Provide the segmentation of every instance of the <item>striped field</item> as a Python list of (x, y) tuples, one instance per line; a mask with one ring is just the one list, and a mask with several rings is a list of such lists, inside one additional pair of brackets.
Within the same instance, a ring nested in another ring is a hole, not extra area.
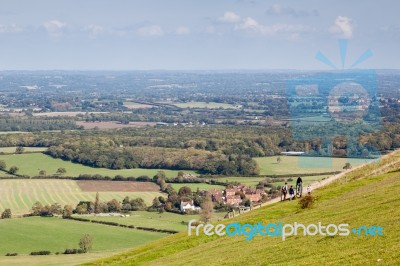
[[(0, 212), (6, 208), (10, 208), (13, 214), (21, 214), (28, 213), (35, 202), (39, 201), (43, 204), (49, 204), (58, 203), (62, 206), (69, 204), (74, 206), (80, 201), (94, 201), (96, 192), (85, 192), (81, 190), (75, 181), (71, 180), (14, 180), (9, 179), (5, 180), (0, 180)], [(102, 201), (108, 201), (114, 198), (121, 201), (126, 196), (133, 198), (141, 197), (147, 204), (151, 204), (154, 197), (162, 195), (161, 193), (157, 192), (99, 192), (101, 202)]]

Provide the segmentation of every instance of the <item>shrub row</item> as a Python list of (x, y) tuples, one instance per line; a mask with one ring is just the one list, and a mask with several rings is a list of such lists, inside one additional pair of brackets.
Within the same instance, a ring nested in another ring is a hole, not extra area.
[(179, 232), (180, 231), (171, 230), (163, 229), (159, 229), (144, 227), (136, 227), (136, 229), (141, 230), (156, 232), (165, 233), (171, 234), (175, 234)]
[(19, 254), (17, 253), (7, 253), (6, 256), (16, 256)]
[(49, 255), (52, 253), (49, 251), (33, 251), (35, 252), (31, 252), (30, 255)]
[(84, 250), (80, 249), (66, 249), (63, 254), (80, 254), (85, 253)]
[(133, 225), (129, 225), (121, 224), (114, 222), (102, 221), (92, 220), (84, 218), (76, 217), (69, 217), (68, 219), (84, 222), (89, 222), (94, 223), (107, 225), (111, 226), (122, 227), (126, 228), (142, 230), (147, 231), (157, 232), (164, 233), (173, 234), (178, 233), (178, 231), (172, 230), (160, 229), (145, 227), (136, 227)]

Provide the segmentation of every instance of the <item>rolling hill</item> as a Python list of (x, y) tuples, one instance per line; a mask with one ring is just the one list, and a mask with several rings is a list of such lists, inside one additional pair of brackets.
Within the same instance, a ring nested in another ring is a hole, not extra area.
[(366, 236), (364, 232), (359, 235), (350, 231), (349, 236), (335, 236), (322, 235), (308, 236), (300, 235), (287, 237), (284, 242), (281, 237), (255, 236), (252, 240), (248, 241), (245, 236), (206, 236), (202, 234), (198, 236), (188, 236), (187, 232), (177, 234), (136, 248), (132, 250), (109, 258), (96, 261), (90, 265), (290, 265), (371, 265), (375, 264), (390, 265), (399, 264), (398, 241), (400, 237), (400, 171), (400, 152), (395, 152), (378, 161), (356, 169), (343, 177), (324, 187), (312, 192), (318, 199), (314, 207), (306, 209), (300, 209), (296, 201), (281, 202), (252, 211), (222, 222), (226, 225), (237, 221), (241, 224), (272, 223), (294, 224), (295, 222), (303, 224), (349, 224), (349, 229), (356, 229), (362, 226), (379, 226), (383, 228), (383, 236)]

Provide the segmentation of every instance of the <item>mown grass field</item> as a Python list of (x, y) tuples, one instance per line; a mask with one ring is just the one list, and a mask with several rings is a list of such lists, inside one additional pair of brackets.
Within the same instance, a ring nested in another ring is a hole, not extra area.
[[(136, 212), (131, 212), (129, 217), (105, 217), (90, 215), (86, 217), (91, 220), (118, 222), (117, 223), (136, 226), (149, 227), (160, 229), (167, 229), (171, 230), (182, 231), (187, 230), (187, 226), (188, 225), (184, 224), (193, 219), (199, 220), (200, 215), (184, 215), (166, 212), (162, 213), (155, 212), (139, 211), (134, 211)], [(226, 213), (213, 213), (212, 220), (216, 221), (223, 218)]]
[(261, 177), (218, 177), (217, 180), (221, 182), (238, 182), (245, 185), (249, 186), (254, 187), (261, 181), (265, 180), (267, 178)]
[[(33, 251), (49, 250), (53, 253), (58, 252), (62, 252), (67, 248), (79, 248), (79, 239), (85, 234), (89, 234), (93, 236), (93, 251), (111, 251), (135, 246), (149, 242), (166, 236), (166, 234), (136, 230), (90, 223), (87, 223), (51, 217), (28, 217), (30, 218), (10, 219), (0, 220), (0, 233), (2, 240), (0, 243), (0, 256), (4, 256), (8, 252), (12, 253), (15, 252), (19, 254), (28, 254)], [(60, 257), (58, 262), (62, 262), (62, 257)]]
[(207, 184), (205, 183), (169, 183), (177, 192), (181, 187), (185, 186), (190, 187), (193, 192), (197, 190), (198, 187), (201, 190), (220, 189), (224, 189), (225, 188), (224, 186)]
[(231, 104), (222, 103), (210, 102), (209, 103), (205, 102), (189, 102), (185, 103), (169, 103), (171, 104), (181, 108), (201, 108), (216, 109), (220, 108), (225, 109), (233, 109), (237, 108), (233, 105)]
[[(10, 208), (13, 214), (21, 214), (28, 213), (35, 202), (39, 201), (43, 204), (48, 204), (59, 203), (62, 207), (67, 204), (70, 204), (74, 206), (81, 201), (93, 201), (95, 198), (96, 192), (86, 192), (82, 191), (74, 180), (56, 180), (52, 179), (38, 180), (33, 179), (29, 180), (15, 179), (8, 179), (4, 180), (0, 180), (0, 212), (6, 208)], [(160, 192), (100, 192), (99, 193), (101, 201), (108, 201), (114, 198), (121, 201), (125, 196), (129, 196), (131, 198), (143, 198), (147, 204), (151, 204), (154, 197), (162, 195)]]
[[(255, 158), (260, 167), (260, 175), (270, 175), (297, 174), (318, 173), (338, 171), (343, 171), (343, 167), (348, 161), (353, 167), (373, 161), (366, 159), (340, 158), (317, 157), (289, 156), (272, 156), (270, 157), (263, 157)], [(282, 158), (280, 164), (276, 161), (278, 157)]]
[[(24, 152), (42, 152), (47, 150), (47, 148), (43, 147), (24, 147)], [(0, 147), (0, 153), (15, 153), (17, 147)]]
[[(71, 176), (76, 177), (82, 174), (100, 174), (100, 175), (113, 177), (119, 175), (127, 177), (129, 176), (138, 177), (142, 175), (146, 175), (152, 178), (160, 169), (144, 169), (140, 168), (134, 169), (127, 169), (115, 170), (103, 168), (94, 168), (58, 159), (53, 158), (47, 155), (39, 153), (35, 154), (22, 154), (4, 155), (0, 155), (0, 160), (6, 161), (7, 169), (13, 166), (17, 166), (19, 169), (18, 174), (33, 176), (37, 176), (40, 170), (45, 170), (47, 175), (55, 174), (58, 168), (62, 167), (67, 170), (66, 176)], [(174, 170), (163, 170), (168, 177), (176, 177), (178, 172)], [(195, 173), (192, 171), (183, 171), (186, 173)]]
[[(325, 236), (321, 235), (309, 236), (300, 235), (288, 237), (284, 242), (281, 237), (257, 236), (250, 241), (245, 240), (245, 236), (200, 236), (188, 236), (186, 232), (153, 242), (113, 257), (95, 262), (104, 265), (128, 264), (133, 265), (202, 265), (373, 265), (377, 264), (388, 265), (397, 265), (400, 260), (398, 249), (400, 217), (400, 172), (396, 172), (370, 177), (370, 166), (355, 173), (351, 173), (329, 185), (313, 192), (319, 199), (313, 208), (303, 210), (299, 208), (297, 201), (281, 202), (246, 213), (231, 220), (221, 222), (225, 224), (237, 221), (241, 224), (254, 224), (260, 222), (265, 225), (271, 223), (295, 224), (295, 222), (307, 225), (321, 222), (323, 225), (349, 223), (349, 230), (363, 226), (382, 226), (384, 236), (359, 236), (353, 233), (347, 236)], [(373, 169), (379, 166), (375, 163)]]
[[(238, 182), (245, 185), (253, 187), (257, 186), (258, 183), (267, 179), (263, 177), (228, 177), (226, 178), (222, 177), (217, 179), (222, 182), (228, 181), (229, 182)], [(329, 175), (318, 175), (314, 176), (304, 176), (302, 177), (303, 183), (303, 185), (306, 185), (311, 184), (315, 182), (320, 181), (325, 178), (329, 177)], [(292, 177), (293, 181), (288, 181), (288, 184), (292, 184), (295, 185), (297, 178), (296, 176)], [(286, 182), (272, 182), (272, 184), (276, 186), (281, 185)]]

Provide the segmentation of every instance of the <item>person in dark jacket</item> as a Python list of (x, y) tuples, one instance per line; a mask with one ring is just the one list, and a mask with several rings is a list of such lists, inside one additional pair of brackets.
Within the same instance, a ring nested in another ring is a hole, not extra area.
[(303, 196), (302, 195), (302, 189), (303, 191), (302, 184), (303, 182), (301, 177), (300, 176), (297, 178), (296, 185), (296, 192), (299, 197)]
[(293, 186), (291, 184), (289, 191), (290, 200), (294, 199), (295, 193)]

